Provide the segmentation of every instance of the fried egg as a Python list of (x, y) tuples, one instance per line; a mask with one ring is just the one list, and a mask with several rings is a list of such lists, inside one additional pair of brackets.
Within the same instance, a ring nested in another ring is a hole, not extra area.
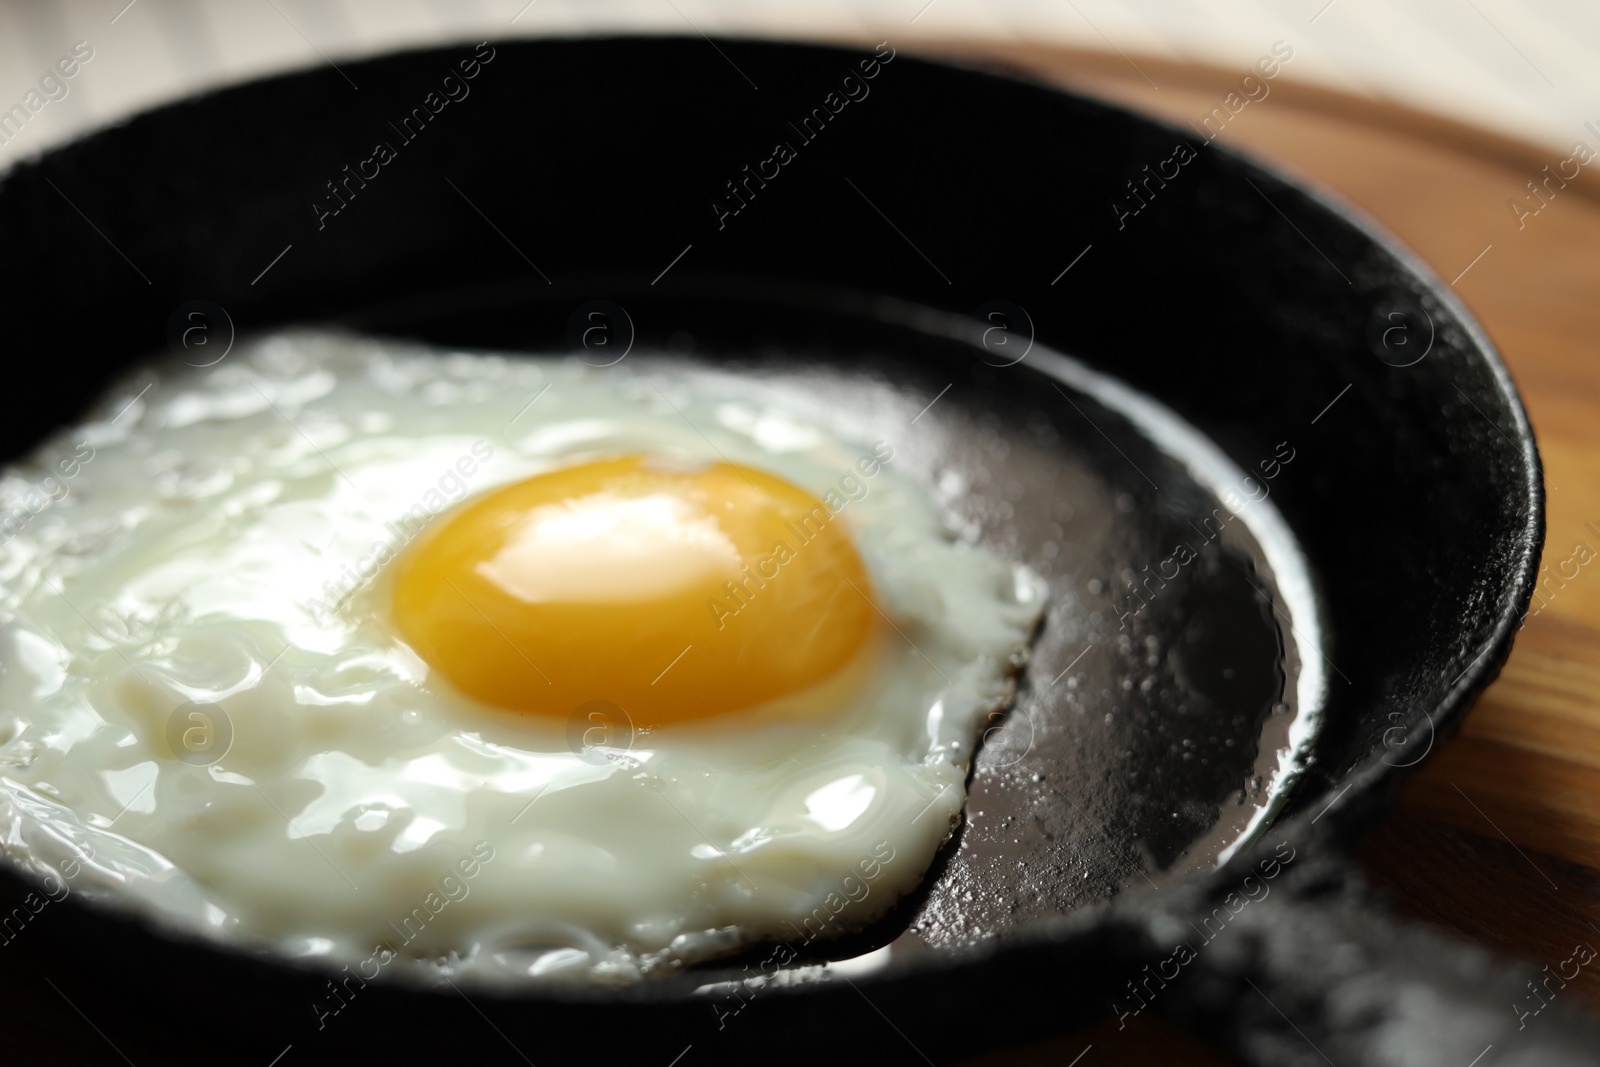
[(214, 939), (376, 972), (386, 967), (453, 976), (627, 982), (767, 942), (809, 941), (868, 925), (918, 885), (958, 820), (971, 753), (984, 717), (1007, 703), (1047, 592), (1039, 576), (952, 535), (923, 486), (895, 468), (896, 440), (907, 425), (843, 426), (758, 381), (660, 358), (598, 369), (571, 357), (505, 357), (301, 330), (242, 343), (216, 367), (147, 370), (107, 394), (93, 417), (0, 478), (0, 664), (0, 835), (23, 866)]

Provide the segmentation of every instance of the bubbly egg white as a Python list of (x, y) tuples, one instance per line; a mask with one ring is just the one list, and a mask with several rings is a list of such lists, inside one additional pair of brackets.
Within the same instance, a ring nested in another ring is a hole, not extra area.
[[(807, 941), (868, 923), (917, 885), (959, 816), (971, 749), (984, 716), (1005, 702), (1046, 594), (1037, 575), (952, 538), (921, 487), (895, 471), (893, 440), (846, 441), (757, 382), (686, 366), (642, 372), (563, 359), (464, 354), (302, 331), (241, 344), (216, 367), (151, 370), (110, 392), (95, 415), (0, 477), (0, 656), (0, 837), (13, 860), (85, 893), (113, 899), (214, 938), (359, 968), (476, 977), (561, 975), (622, 982), (768, 940)], [(385, 614), (387, 563), (435, 515), (488, 488), (592, 457), (635, 451), (764, 467), (826, 499), (861, 551), (886, 620), (883, 639), (840, 677), (756, 710), (643, 732), (620, 721), (529, 717), (480, 704), (455, 689), (402, 643)]]

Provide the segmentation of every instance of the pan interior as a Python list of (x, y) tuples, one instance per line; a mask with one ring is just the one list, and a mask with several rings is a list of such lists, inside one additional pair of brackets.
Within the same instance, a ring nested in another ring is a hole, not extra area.
[[(963, 945), (1214, 865), (1267, 825), (1289, 792), (1314, 733), (1324, 686), (1318, 620), (1307, 564), (1270, 498), (1272, 483), (1296, 458), (1287, 443), (1247, 473), (1161, 405), (1012, 329), (1001, 339), (973, 321), (883, 302), (852, 308), (712, 300), (634, 303), (653, 326), (636, 339), (629, 314), (627, 355), (578, 349), (577, 356), (625, 376), (710, 377), (724, 396), (750, 386), (846, 439), (885, 440), (894, 447), (896, 469), (923, 485), (959, 536), (1031, 567), (1051, 583), (1050, 605), (1010, 709), (991, 717), (976, 755), (963, 822), (916, 893), (867, 931), (842, 939), (798, 937), (792, 965), (851, 960), (858, 970)], [(457, 346), (557, 352), (571, 348), (525, 327), (540, 310), (458, 309), (425, 317), (370, 315), (341, 325)]]

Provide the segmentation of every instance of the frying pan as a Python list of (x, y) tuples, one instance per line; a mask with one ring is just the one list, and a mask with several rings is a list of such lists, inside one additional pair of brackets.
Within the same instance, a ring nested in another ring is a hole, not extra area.
[[(1395, 918), (1351, 870), (1346, 851), (1500, 670), (1529, 599), (1544, 527), (1540, 467), (1527, 419), (1491, 344), (1444, 285), (1365, 219), (1189, 130), (1037, 85), (895, 53), (690, 38), (470, 44), (297, 73), (167, 106), (15, 168), (0, 184), (0, 274), (13, 368), (2, 434), (13, 457), (76, 416), (120, 373), (199, 322), (214, 344), (284, 324), (316, 322), (449, 344), (626, 358), (618, 373), (668, 374), (685, 362), (765, 377), (883, 427), (918, 478), (956, 487), (949, 506), (969, 536), (1049, 574), (1053, 601), (1011, 711), (985, 734), (962, 825), (913, 899), (850, 942), (805, 945), (781, 981), (757, 980), (759, 954), (618, 990), (427, 988), (375, 981), (326, 1015), (326, 973), (241, 950), (223, 950), (76, 893), (6, 944), (6, 968), (49, 979), (107, 1037), (158, 1055), (244, 1063), (384, 1055), (483, 1062), (942, 1061), (1149, 1010), (1202, 1030), (1253, 1063), (1467, 1064), (1492, 1044), (1496, 1062), (1589, 1063), (1595, 1032), (1559, 1004), (1532, 1020), (1515, 1013), (1535, 972)], [(33, 886), (9, 861), (0, 872), (8, 909)], [(1174, 545), (1188, 539), (1197, 559), (1173, 577)]]

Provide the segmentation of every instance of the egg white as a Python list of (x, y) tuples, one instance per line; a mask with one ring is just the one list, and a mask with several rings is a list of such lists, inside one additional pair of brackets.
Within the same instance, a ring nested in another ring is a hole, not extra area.
[[(801, 418), (761, 384), (701, 369), (590, 368), (579, 360), (448, 353), (333, 334), (294, 332), (240, 345), (217, 367), (151, 371), (108, 394), (98, 415), (0, 476), (0, 516), (47, 497), (0, 549), (0, 833), (18, 862), (209, 936), (373, 971), (389, 967), (481, 978), (534, 975), (624, 982), (768, 940), (809, 941), (868, 923), (917, 885), (960, 814), (970, 753), (984, 715), (1004, 704), (1046, 594), (1036, 574), (953, 538), (921, 487), (895, 470), (892, 439), (847, 441), (817, 417)], [(509, 713), (471, 700), (427, 667), (386, 620), (387, 562), (431, 516), (484, 489), (587, 458), (630, 451), (764, 467), (829, 500), (861, 549), (885, 619), (884, 640), (841, 677), (756, 710), (648, 732)], [(79, 457), (69, 478), (60, 456)]]

